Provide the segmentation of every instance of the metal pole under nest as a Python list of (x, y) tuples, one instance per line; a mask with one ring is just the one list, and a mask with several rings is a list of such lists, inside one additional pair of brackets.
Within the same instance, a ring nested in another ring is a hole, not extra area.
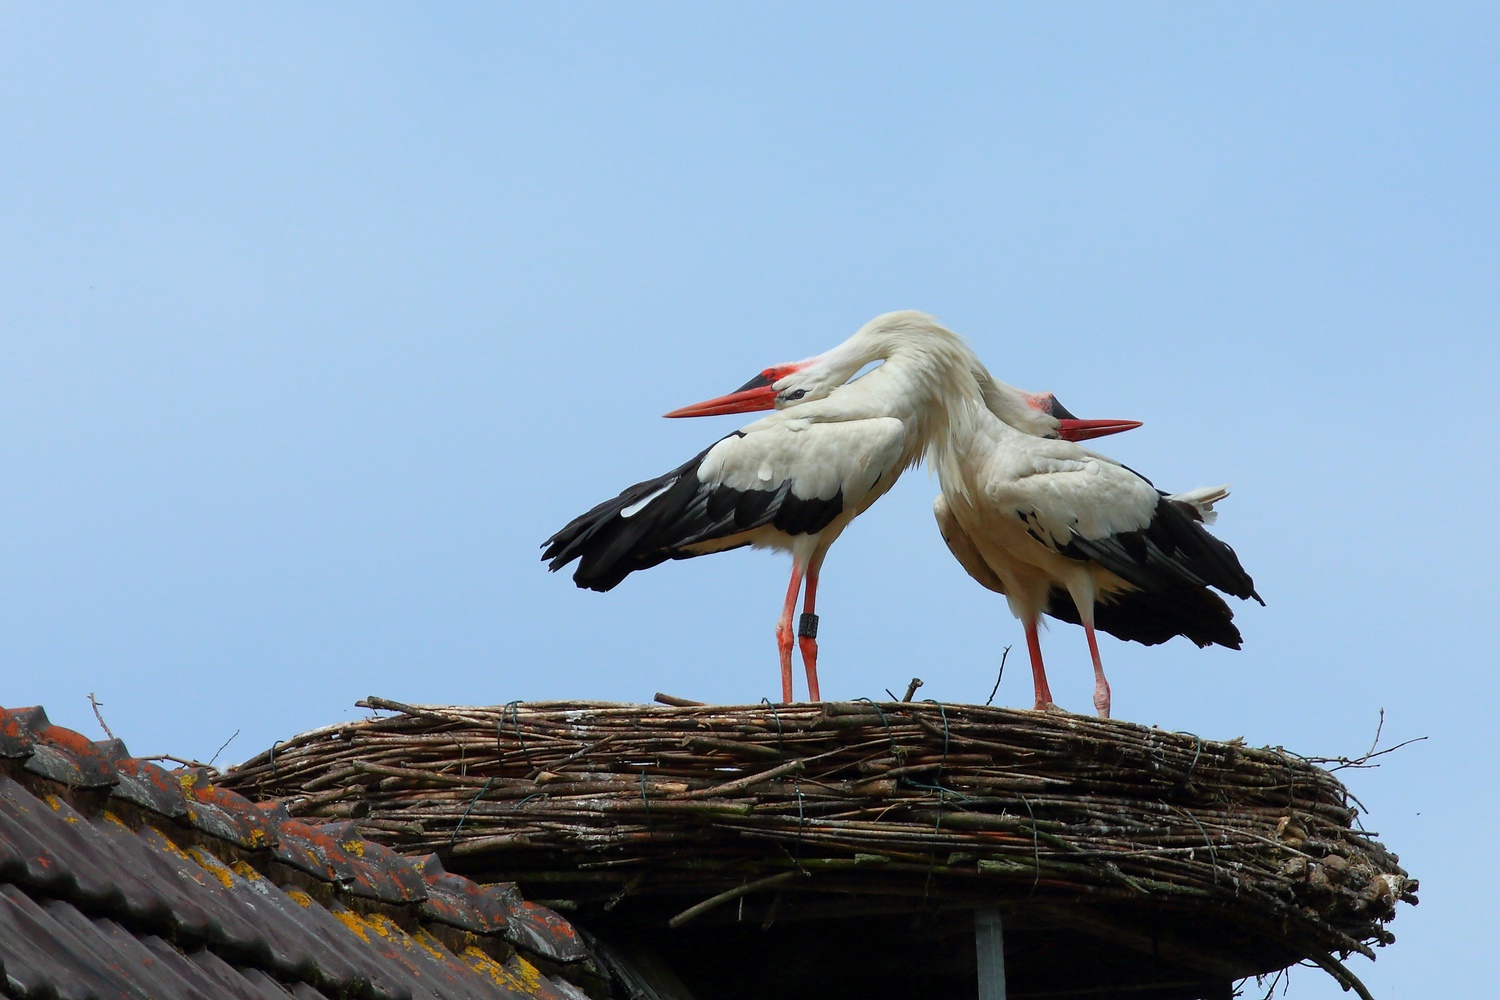
[(987, 907), (974, 910), (974, 916), (978, 994), (979, 1000), (1007, 1000), (1001, 916), (998, 907)]

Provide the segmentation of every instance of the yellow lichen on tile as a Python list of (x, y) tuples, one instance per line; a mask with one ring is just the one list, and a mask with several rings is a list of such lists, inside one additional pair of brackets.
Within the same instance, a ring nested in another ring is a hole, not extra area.
[(365, 853), (365, 845), (363, 839), (350, 839), (352, 840), (341, 841), (340, 846), (349, 853), (358, 857), (363, 857)]
[(461, 957), (470, 968), (477, 973), (487, 977), (498, 986), (527, 993), (534, 994), (540, 985), (540, 973), (530, 966), (536, 974), (535, 985), (530, 985), (516, 972), (498, 962), (475, 945), (470, 945), (462, 952)]
[(236, 861), (230, 866), (234, 872), (250, 883), (261, 881), (262, 877), (259, 872), (246, 862), (242, 861)]
[(181, 860), (187, 860), (192, 857), (176, 843), (164, 834), (161, 834), (161, 840), (162, 846), (167, 852), (172, 854)]
[(385, 940), (406, 945), (410, 951), (410, 944), (404, 940), (407, 935), (391, 919), (382, 914), (372, 914), (364, 918), (367, 925)]
[(305, 908), (311, 908), (315, 903), (308, 894), (300, 890), (292, 889), (288, 889), (285, 894), (299, 905)]
[(233, 885), (233, 880), (229, 871), (218, 858), (198, 847), (192, 847), (188, 849), (188, 853), (194, 860), (227, 889), (231, 889)]
[(350, 930), (366, 942), (370, 941), (369, 928), (366, 922), (357, 914), (346, 908), (332, 911), (334, 916)]
[(513, 955), (505, 964), (505, 968), (518, 978), (526, 991), (533, 994), (540, 990), (543, 979), (540, 970), (528, 962), (519, 955)]
[(450, 957), (443, 945), (434, 937), (424, 929), (419, 928), (411, 937), (414, 942), (425, 950), (435, 959), (446, 962)]

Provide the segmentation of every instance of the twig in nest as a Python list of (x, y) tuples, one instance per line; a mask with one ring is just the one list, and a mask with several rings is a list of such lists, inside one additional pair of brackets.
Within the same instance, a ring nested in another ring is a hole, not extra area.
[(991, 705), (1000, 685), (1007, 657), (1012, 647), (1007, 644), (1002, 653), (1002, 658), (999, 670), (995, 684), (990, 695), (985, 702), (986, 707)]
[(919, 678), (913, 676), (901, 701), (906, 702), (911, 702), (916, 691), (923, 686), (923, 681)]
[(1260, 1000), (1272, 1000), (1276, 988), (1279, 983), (1283, 983), (1283, 996), (1286, 995), (1289, 978), (1286, 968), (1279, 970), (1271, 977), (1268, 986), (1265, 981), (1266, 977), (1262, 976), (1255, 977), (1258, 985), (1266, 985), (1266, 990)]
[(1375, 751), (1383, 730), (1384, 716), (1384, 711), (1382, 706), (1379, 710), (1379, 715), (1376, 733), (1372, 741), (1371, 746), (1363, 758), (1368, 759)]
[(217, 758), (232, 741), (241, 733), (238, 728), (218, 749), (208, 763), (208, 766), (212, 767)]
[(671, 707), (699, 707), (704, 705), (705, 703), (667, 694), (660, 692), (656, 692), (653, 701)]
[(168, 761), (179, 764), (185, 767), (196, 768), (200, 768), (209, 766), (200, 761), (192, 759), (186, 759), (168, 754), (158, 754), (139, 758), (144, 760), (161, 761)]
[(95, 693), (91, 691), (88, 696), (93, 711), (101, 727), (110, 740), (116, 738), (102, 717), (100, 710), (102, 703), (98, 702), (95, 696)]
[(1373, 996), (1359, 979), (1344, 965), (1328, 953), (1314, 953), (1308, 957), (1338, 982), (1345, 991), (1352, 990), (1363, 1000), (1374, 1000)]
[(1357, 758), (1339, 757), (1303, 757), (1307, 762), (1323, 765), (1334, 765), (1328, 770), (1335, 771), (1347, 768), (1362, 768), (1376, 767), (1380, 765), (1368, 763), (1373, 759), (1396, 751), (1417, 742), (1425, 741), (1428, 737), (1424, 736), (1413, 738), (1383, 750), (1376, 750), (1383, 730), (1384, 712), (1382, 707), (1379, 712), (1379, 720), (1376, 733), (1370, 748), (1365, 754)]
[(692, 906), (668, 920), (668, 926), (674, 930), (705, 912), (724, 903), (732, 901), (745, 895), (773, 885), (778, 885), (804, 876), (800, 871), (786, 871), (756, 880), (728, 890)]

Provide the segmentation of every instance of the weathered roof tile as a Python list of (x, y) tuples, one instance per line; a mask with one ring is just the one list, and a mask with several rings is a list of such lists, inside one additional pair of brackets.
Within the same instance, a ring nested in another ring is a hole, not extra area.
[[(556, 963), (588, 958), (571, 927), (552, 911), (526, 903), (511, 886), (485, 887), (443, 871), (436, 860), (414, 861), (359, 836), (351, 823), (310, 824), (291, 818), (284, 807), (258, 805), (213, 783), (213, 772), (199, 767), (172, 772), (133, 757), (118, 739), (92, 743), (77, 733), (50, 725), (41, 709), (0, 711), (0, 962), (12, 992), (24, 997), (231, 998), (238, 1000), (320, 1000), (326, 993), (372, 1000), (428, 998), (576, 1000), (580, 992), (551, 982), (502, 940)], [(477, 936), (459, 955), (422, 928), (421, 920), (461, 928)], [(107, 789), (110, 796), (74, 796), (73, 789)], [(478, 946), (484, 941), (506, 961), (500, 963)]]
[(34, 722), (30, 728), (34, 743), (31, 756), (27, 757), (24, 766), (28, 770), (71, 787), (90, 788), (107, 788), (115, 783), (115, 769), (109, 758), (95, 747), (94, 743), (75, 731), (52, 725), (46, 721), (45, 713), (41, 713), (40, 719)]
[(154, 762), (131, 757), (122, 740), (110, 740), (96, 745), (115, 767), (116, 783), (111, 792), (113, 796), (163, 816), (174, 819), (185, 817), (188, 811), (187, 800), (180, 783), (174, 775)]
[(511, 910), (507, 918), (506, 938), (519, 947), (560, 962), (573, 962), (585, 958), (588, 952), (572, 926), (556, 912), (546, 907), (523, 900)]
[(35, 740), (32, 734), (33, 728), (39, 722), (43, 725), (47, 725), (45, 712), (37, 707), (9, 710), (0, 708), (0, 758), (23, 759), (30, 756), (33, 752)]
[(510, 903), (468, 879), (447, 873), (437, 856), (431, 854), (415, 860), (428, 890), (428, 899), (421, 905), (424, 915), (457, 928), (479, 934), (504, 934)]

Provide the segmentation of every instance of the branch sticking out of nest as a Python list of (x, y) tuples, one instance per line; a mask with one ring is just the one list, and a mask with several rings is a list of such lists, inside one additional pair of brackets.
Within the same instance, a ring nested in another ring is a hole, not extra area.
[(1428, 740), (1427, 736), (1411, 738), (1391, 747), (1377, 751), (1384, 724), (1384, 709), (1381, 707), (1375, 736), (1368, 751), (1358, 758), (1338, 757), (1301, 757), (1302, 760), (1319, 765), (1335, 765), (1328, 769), (1335, 772), (1347, 768), (1373, 768), (1381, 765), (1368, 763), (1376, 758), (1394, 752), (1416, 743)]

